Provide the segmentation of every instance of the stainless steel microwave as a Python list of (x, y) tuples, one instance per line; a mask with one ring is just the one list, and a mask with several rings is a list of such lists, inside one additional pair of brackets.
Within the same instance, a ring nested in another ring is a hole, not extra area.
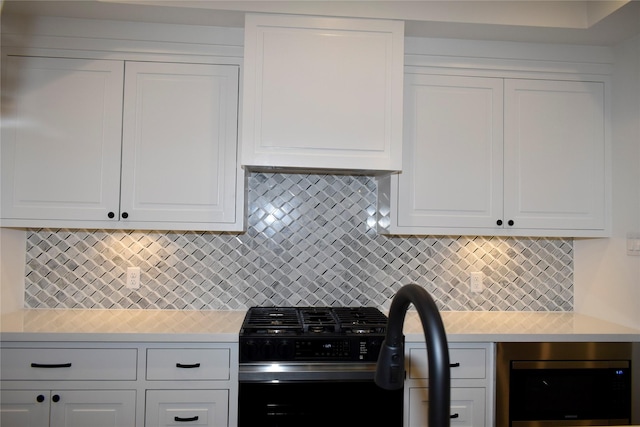
[(548, 343), (499, 343), (497, 350), (496, 419), (498, 427), (517, 427), (577, 425), (627, 425), (631, 423), (632, 411), (632, 348), (630, 343)]

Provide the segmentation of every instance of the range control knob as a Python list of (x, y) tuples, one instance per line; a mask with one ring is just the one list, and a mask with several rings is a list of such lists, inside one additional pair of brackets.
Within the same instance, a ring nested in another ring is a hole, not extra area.
[(260, 353), (264, 360), (270, 360), (275, 359), (276, 351), (276, 345), (270, 340), (265, 340), (262, 344)]
[(283, 360), (287, 360), (291, 359), (294, 351), (294, 347), (292, 342), (288, 340), (281, 340), (277, 348), (276, 354), (279, 359)]
[(241, 343), (241, 350), (243, 359), (249, 361), (256, 361), (259, 354), (259, 348), (257, 344), (254, 340), (249, 340)]

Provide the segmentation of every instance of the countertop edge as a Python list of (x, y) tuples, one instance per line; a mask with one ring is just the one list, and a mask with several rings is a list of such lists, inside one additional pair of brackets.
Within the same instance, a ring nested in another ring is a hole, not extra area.
[[(246, 311), (186, 311), (138, 310), (36, 310), (25, 309), (17, 312), (4, 314), (0, 317), (0, 341), (7, 342), (47, 341), (72, 342), (149, 342), (238, 343), (239, 334)], [(586, 342), (590, 341), (613, 342), (640, 342), (640, 330), (573, 312), (452, 312), (442, 311), (442, 316), (448, 341), (453, 343), (476, 342)], [(406, 342), (424, 342), (424, 334), (417, 312), (409, 311), (406, 316), (403, 330)]]
[(97, 343), (102, 342), (106, 343), (111, 342), (142, 343), (164, 342), (169, 343), (238, 343), (239, 339), (238, 333), (140, 333), (136, 332), (126, 333), (109, 333), (71, 332), (2, 332), (0, 335), (0, 342), (86, 342)]
[[(640, 342), (640, 334), (447, 334), (447, 342), (452, 343), (494, 342)], [(424, 335), (411, 333), (405, 335), (405, 342), (410, 343), (425, 343)]]

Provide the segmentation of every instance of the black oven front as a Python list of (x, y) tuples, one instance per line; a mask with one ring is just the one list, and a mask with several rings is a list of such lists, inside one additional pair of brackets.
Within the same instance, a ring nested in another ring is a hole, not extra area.
[(629, 425), (631, 420), (631, 343), (501, 343), (497, 347), (497, 397), (496, 418), (498, 427), (519, 427), (576, 425)]
[(240, 368), (239, 385), (238, 427), (329, 427), (371, 426), (402, 427), (403, 390), (390, 391), (379, 388), (374, 382), (375, 363), (275, 363), (242, 364)]
[(379, 309), (371, 307), (253, 307), (247, 313), (240, 332), (238, 418), (238, 427), (337, 427), (370, 426), (402, 427), (403, 409), (403, 390), (388, 391), (378, 387), (374, 381), (376, 364), (387, 326), (387, 318)]

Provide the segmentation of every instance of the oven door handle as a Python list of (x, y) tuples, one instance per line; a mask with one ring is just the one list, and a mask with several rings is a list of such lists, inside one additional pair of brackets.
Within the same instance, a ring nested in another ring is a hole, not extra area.
[(242, 363), (239, 367), (239, 382), (287, 381), (315, 381), (338, 380), (373, 380), (376, 367), (376, 363), (352, 363), (292, 362), (288, 363), (274, 362), (264, 362), (260, 363)]

